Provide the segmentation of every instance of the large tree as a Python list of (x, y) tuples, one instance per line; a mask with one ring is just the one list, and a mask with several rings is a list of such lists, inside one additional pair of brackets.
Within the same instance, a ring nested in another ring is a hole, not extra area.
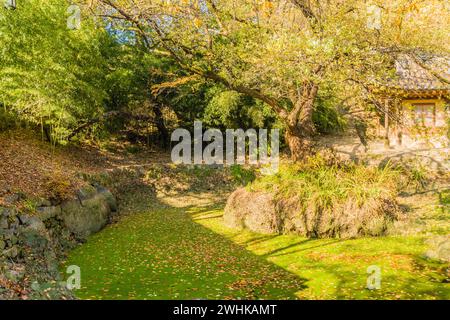
[[(445, 51), (448, 34), (448, 8), (445, 1), (425, 0), (400, 0), (386, 1), (340, 0), (321, 1), (307, 0), (276, 0), (272, 1), (252, 0), (133, 0), (97, 0), (93, 9), (96, 14), (130, 22), (134, 31), (143, 37), (149, 51), (159, 50), (171, 56), (183, 70), (221, 84), (230, 89), (260, 100), (269, 105), (285, 125), (286, 139), (294, 160), (302, 158), (311, 149), (311, 138), (315, 131), (312, 119), (314, 103), (321, 86), (334, 84), (334, 90), (359, 92), (358, 83), (364, 88), (369, 81), (380, 81), (391, 74), (394, 58), (400, 52), (414, 53), (418, 48), (434, 51)], [(380, 5), (375, 8), (368, 5)]]

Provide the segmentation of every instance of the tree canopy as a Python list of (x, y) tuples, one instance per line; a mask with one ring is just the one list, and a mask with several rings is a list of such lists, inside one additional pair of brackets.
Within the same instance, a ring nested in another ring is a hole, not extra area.
[[(231, 90), (255, 98), (269, 105), (286, 126), (286, 137), (295, 159), (309, 148), (308, 138), (316, 131), (312, 120), (315, 99), (321, 87), (339, 83), (335, 88), (337, 94), (364, 94), (364, 87), (367, 83), (392, 77), (392, 67), (396, 54), (418, 50), (447, 51), (448, 23), (448, 9), (443, 1), (374, 1), (371, 5), (379, 5), (381, 9), (381, 28), (372, 28), (368, 22), (372, 19), (368, 1), (355, 0), (347, 1), (308, 1), (304, 0), (256, 1), (251, 0), (228, 1), (205, 0), (201, 1), (120, 1), (98, 0), (93, 11), (106, 16), (113, 20), (123, 19), (131, 23), (133, 28), (145, 41), (149, 50), (162, 50), (171, 56), (178, 65), (189, 74), (195, 74), (220, 84)], [(436, 17), (437, 10), (446, 12)]]
[(394, 62), (399, 54), (417, 55), (421, 52), (448, 53), (449, 9), (445, 1), (427, 0), (362, 1), (254, 0), (225, 1), (211, 0), (116, 0), (74, 1), (82, 8), (80, 27), (68, 28), (67, 24), (73, 14), (66, 0), (24, 0), (19, 2), (17, 10), (1, 9), (0, 103), (23, 119), (50, 129), (60, 139), (71, 137), (112, 111), (122, 115), (139, 114), (140, 119), (151, 119), (166, 141), (168, 136), (163, 114), (164, 107), (170, 109), (182, 124), (200, 119), (212, 126), (281, 126), (294, 159), (298, 159), (310, 151), (311, 137), (318, 131), (329, 131), (342, 125), (337, 110), (362, 105), (368, 101), (370, 86), (394, 77)]

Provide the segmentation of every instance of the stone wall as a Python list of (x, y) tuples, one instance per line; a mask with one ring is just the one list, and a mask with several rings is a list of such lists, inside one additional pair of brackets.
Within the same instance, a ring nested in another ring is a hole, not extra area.
[[(59, 276), (58, 266), (65, 253), (92, 234), (97, 232), (103, 228), (117, 211), (117, 205), (115, 197), (106, 189), (98, 185), (89, 186), (77, 191), (73, 198), (57, 205), (45, 200), (40, 200), (32, 210), (19, 210), (14, 202), (24, 200), (22, 195), (15, 195), (11, 197), (11, 204), (7, 207), (0, 207), (0, 299), (9, 299), (20, 298), (24, 295), (30, 298), (71, 298), (71, 294), (62, 286), (58, 286)], [(34, 283), (33, 290), (30, 284)], [(43, 291), (39, 288), (47, 288)]]

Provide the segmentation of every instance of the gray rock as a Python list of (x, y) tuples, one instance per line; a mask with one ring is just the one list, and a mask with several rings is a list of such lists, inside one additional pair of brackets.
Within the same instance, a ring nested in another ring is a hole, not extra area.
[(24, 194), (22, 193), (13, 193), (15, 194), (7, 195), (4, 199), (4, 201), (5, 203), (10, 205), (15, 203), (26, 198)]
[(60, 215), (61, 213), (61, 207), (59, 206), (44, 206), (46, 207), (41, 207), (37, 208), (37, 212), (39, 217), (42, 221), (45, 221), (49, 219), (54, 218)]
[(450, 236), (437, 236), (430, 239), (426, 242), (429, 246), (428, 250), (425, 254), (425, 256), (429, 258), (446, 262), (450, 262)]
[(24, 244), (33, 248), (40, 248), (40, 249), (44, 248), (49, 241), (47, 230), (42, 220), (35, 216), (24, 215), (20, 215), (20, 219), (24, 225), (21, 228), (19, 233), (20, 237)]
[(35, 229), (27, 227), (22, 230), (21, 231), (20, 236), (22, 243), (23, 243), (27, 246), (36, 250), (43, 251), (46, 247), (49, 241), (47, 234), (44, 232), (40, 232)]
[(0, 229), (0, 238), (2, 238), (4, 240), (10, 240), (14, 234), (13, 230), (9, 229)]
[(32, 216), (27, 222), (26, 224), (28, 229), (37, 231), (38, 232), (45, 232), (46, 230), (44, 223), (38, 217)]
[(83, 202), (96, 196), (97, 192), (96, 188), (92, 186), (88, 186), (76, 191), (76, 194), (78, 198), (82, 205), (84, 205)]
[(0, 207), (0, 216), (7, 217), (12, 216), (16, 214), (16, 210), (12, 208), (10, 208)]
[(112, 212), (116, 212), (118, 209), (117, 201), (113, 194), (110, 191), (103, 187), (99, 186), (97, 188), (98, 193), (105, 198), (106, 201), (109, 206), (109, 207)]
[(18, 228), (20, 223), (20, 221), (17, 216), (11, 216), (9, 222), (10, 220), (9, 224), (9, 228), (14, 230)]
[(103, 196), (97, 194), (92, 198), (83, 200), (83, 204), (76, 200), (67, 201), (61, 205), (61, 217), (66, 227), (79, 238), (85, 238), (92, 234), (97, 232), (103, 228), (107, 223), (110, 212), (110, 208), (107, 202)]
[(30, 217), (30, 215), (26, 214), (22, 214), (22, 213), (17, 216), (21, 224), (27, 224), (28, 221)]
[(49, 200), (42, 198), (38, 198), (34, 200), (36, 207), (49, 207), (51, 206), (51, 202)]
[(43, 224), (39, 217), (33, 215), (27, 214), (19, 214), (18, 217), (20, 221), (22, 224), (27, 226), (34, 225), (39, 225), (40, 228)]
[(3, 229), (8, 229), (9, 227), (8, 218), (4, 216), (0, 216), (0, 228)]

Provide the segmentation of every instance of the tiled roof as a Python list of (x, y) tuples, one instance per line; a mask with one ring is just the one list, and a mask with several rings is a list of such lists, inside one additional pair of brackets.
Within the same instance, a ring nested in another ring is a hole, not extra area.
[(398, 78), (392, 80), (388, 86), (407, 91), (446, 90), (450, 90), (450, 85), (445, 81), (450, 81), (450, 58), (446, 57), (429, 55), (422, 55), (413, 57), (407, 54), (403, 54), (397, 58), (395, 65)]

